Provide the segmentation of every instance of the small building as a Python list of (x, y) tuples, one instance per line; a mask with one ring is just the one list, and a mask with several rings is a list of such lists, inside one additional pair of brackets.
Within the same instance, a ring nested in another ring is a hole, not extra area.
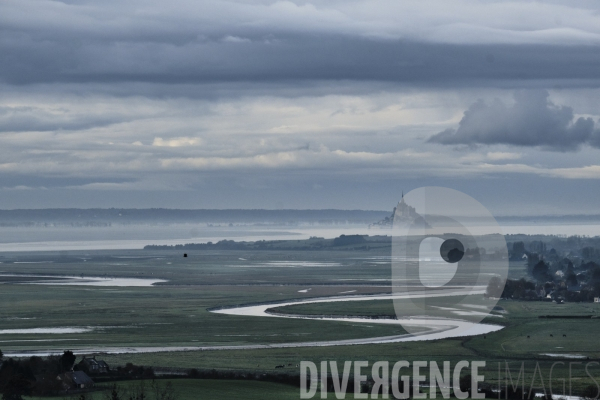
[(594, 297), (594, 302), (596, 303), (600, 303), (600, 297)]
[(557, 277), (562, 278), (563, 278), (565, 274), (564, 273), (563, 271), (559, 270), (557, 270), (555, 274)]
[(92, 374), (101, 373), (105, 373), (109, 372), (109, 366), (105, 361), (101, 360), (96, 360), (95, 356), (88, 358), (84, 356), (82, 360), (80, 361), (79, 365), (85, 368), (88, 372)]
[(102, 373), (106, 373), (109, 371), (109, 367), (107, 363), (106, 362), (102, 360), (98, 360), (97, 362), (99, 367), (99, 372)]
[(73, 389), (86, 389), (91, 388), (95, 385), (93, 381), (84, 371), (72, 371), (61, 374), (56, 378), (62, 383), (63, 388), (67, 391)]

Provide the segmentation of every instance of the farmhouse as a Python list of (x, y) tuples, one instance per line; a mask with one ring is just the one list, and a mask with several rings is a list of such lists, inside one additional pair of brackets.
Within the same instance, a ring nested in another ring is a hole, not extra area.
[(79, 364), (83, 369), (89, 371), (87, 372), (91, 374), (102, 373), (107, 373), (109, 370), (109, 366), (105, 361), (101, 360), (96, 360), (95, 356), (88, 358), (84, 356), (82, 360), (81, 360)]
[(70, 372), (66, 372), (58, 376), (57, 379), (62, 382), (62, 385), (65, 390), (76, 389), (85, 389), (94, 387), (94, 383), (92, 380), (85, 372), (81, 371), (72, 371)]

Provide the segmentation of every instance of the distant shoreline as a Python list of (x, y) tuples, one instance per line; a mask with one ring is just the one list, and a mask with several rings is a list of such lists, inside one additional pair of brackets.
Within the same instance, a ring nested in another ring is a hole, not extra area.
[[(220, 223), (232, 222), (236, 223), (253, 222), (311, 222), (330, 221), (365, 222), (369, 223), (376, 222), (378, 218), (387, 216), (392, 212), (388, 210), (334, 209), (181, 209), (159, 208), (45, 208), (43, 209), (0, 209), (0, 223), (15, 221), (44, 222), (63, 221), (81, 221), (124, 222), (129, 221), (166, 222), (197, 222)], [(582, 222), (600, 221), (600, 214), (566, 214), (564, 215), (500, 215), (494, 217), (499, 221), (531, 222), (538, 221), (557, 222), (561, 221)]]

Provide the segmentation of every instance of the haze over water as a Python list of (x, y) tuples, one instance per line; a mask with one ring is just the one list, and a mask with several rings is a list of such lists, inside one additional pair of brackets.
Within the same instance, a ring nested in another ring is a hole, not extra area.
[[(391, 235), (391, 229), (370, 229), (365, 225), (313, 225), (258, 227), (247, 226), (221, 227), (209, 227), (204, 224), (140, 225), (100, 227), (3, 227), (0, 231), (0, 251), (58, 251), (81, 250), (141, 249), (147, 245), (168, 245), (215, 242), (222, 240), (249, 241), (268, 240), (296, 240), (307, 239), (312, 236), (332, 238), (345, 234), (378, 235)], [(500, 222), (504, 234), (528, 234), (599, 236), (600, 232), (600, 223), (583, 224), (579, 223), (550, 223), (525, 221), (522, 225), (512, 221), (504, 224)]]

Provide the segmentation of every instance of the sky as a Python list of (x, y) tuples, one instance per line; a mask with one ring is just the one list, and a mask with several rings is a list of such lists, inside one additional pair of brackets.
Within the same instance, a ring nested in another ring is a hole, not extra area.
[(596, 1), (447, 1), (329, 0), (307, 1), (84, 1), (4, 0), (0, 4), (0, 209), (66, 207), (267, 208), (390, 210), (404, 192), (423, 186), (445, 186), (465, 192), (498, 215), (600, 214), (600, 3)]

